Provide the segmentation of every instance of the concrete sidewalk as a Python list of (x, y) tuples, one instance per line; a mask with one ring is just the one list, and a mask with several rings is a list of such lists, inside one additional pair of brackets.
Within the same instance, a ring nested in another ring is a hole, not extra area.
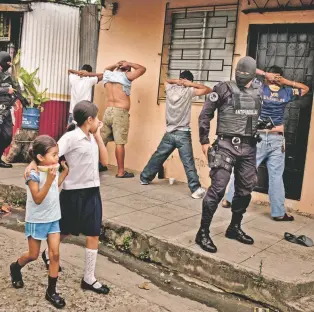
[[(206, 253), (195, 244), (194, 239), (200, 223), (202, 200), (195, 200), (190, 197), (190, 193), (186, 184), (180, 183), (169, 185), (167, 180), (155, 180), (153, 184), (146, 186), (140, 185), (138, 176), (133, 179), (117, 179), (114, 175), (114, 169), (101, 174), (101, 191), (104, 210), (103, 214), (108, 236), (113, 240), (117, 237), (112, 232), (122, 234), (124, 229), (133, 240), (129, 251), (136, 255), (148, 254), (150, 259), (183, 272), (224, 289), (270, 305), (284, 311), (314, 311), (314, 248), (309, 248), (289, 243), (283, 239), (284, 232), (288, 232), (298, 235), (305, 235), (314, 238), (314, 220), (306, 217), (295, 215), (296, 220), (292, 222), (275, 222), (270, 219), (268, 206), (259, 206), (251, 204), (244, 218), (243, 230), (253, 237), (256, 243), (252, 246), (247, 245), (225, 238), (224, 233), (230, 221), (231, 213), (230, 209), (219, 207), (214, 217), (211, 229), (213, 239), (219, 251), (215, 254)], [(24, 187), (22, 175), (25, 166), (15, 165), (13, 169), (0, 169), (0, 184)]]

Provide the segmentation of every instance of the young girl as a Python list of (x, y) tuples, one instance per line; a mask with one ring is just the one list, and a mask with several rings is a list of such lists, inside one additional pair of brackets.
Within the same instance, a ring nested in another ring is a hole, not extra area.
[(60, 232), (59, 221), (61, 217), (58, 186), (61, 185), (68, 173), (68, 169), (64, 161), (62, 162), (63, 172), (59, 175), (58, 169), (59, 165), (58, 147), (56, 142), (53, 138), (43, 135), (36, 138), (30, 151), (30, 156), (39, 167), (39, 172), (31, 171), (29, 176), (26, 180), (27, 188), (26, 217), (25, 234), (28, 239), (29, 250), (22, 255), (17, 261), (11, 264), (10, 268), (12, 284), (14, 288), (22, 288), (24, 284), (22, 277), (21, 270), (26, 264), (37, 259), (39, 254), (42, 239), (48, 241), (50, 262), (48, 280), (48, 287), (46, 293), (46, 299), (52, 303), (55, 307), (60, 308), (65, 307), (65, 301), (56, 291), (56, 285), (58, 277), (59, 265), (59, 256)]
[[(88, 101), (82, 101), (75, 105), (73, 112), (73, 116), (76, 123), (69, 126), (68, 132), (64, 134), (58, 142), (59, 150), (59, 157), (64, 156), (69, 168), (69, 174), (65, 180), (60, 196), (61, 213), (62, 217), (60, 221), (61, 235), (61, 240), (70, 235), (78, 236), (80, 233), (86, 235), (85, 264), (84, 276), (81, 282), (81, 288), (85, 290), (90, 290), (102, 294), (108, 294), (110, 290), (107, 286), (96, 281), (95, 274), (95, 269), (102, 218), (102, 205), (99, 188), (100, 184), (99, 173), (99, 161), (104, 167), (108, 162), (108, 156), (107, 151), (100, 134), (102, 124), (97, 117), (98, 109), (96, 105)], [(46, 266), (51, 259), (46, 249), (43, 253), (43, 258), (46, 264)]]

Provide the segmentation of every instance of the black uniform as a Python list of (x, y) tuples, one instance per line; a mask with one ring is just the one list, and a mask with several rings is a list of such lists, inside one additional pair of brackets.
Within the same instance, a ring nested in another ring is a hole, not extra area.
[(0, 64), (1, 68), (0, 75), (0, 167), (10, 168), (12, 166), (1, 161), (1, 157), (4, 151), (10, 144), (12, 140), (12, 118), (10, 109), (14, 104), (13, 96), (9, 94), (9, 88), (14, 88), (14, 84), (11, 75), (7, 71), (10, 66), (6, 63), (11, 62), (11, 56), (6, 52), (0, 52)]
[[(236, 239), (247, 244), (253, 244), (253, 239), (244, 233), (241, 229), (241, 220), (251, 200), (251, 193), (257, 181), (256, 162), (256, 142), (254, 138), (255, 128), (258, 120), (259, 112), (262, 103), (259, 85), (252, 83), (249, 88), (243, 87), (254, 78), (256, 69), (256, 63), (252, 58), (246, 57), (239, 61), (237, 68), (237, 73), (249, 73), (248, 77), (241, 81), (241, 77), (237, 77), (237, 81), (223, 82), (215, 86), (213, 91), (219, 96), (210, 95), (205, 103), (202, 111), (199, 117), (199, 128), (200, 142), (202, 145), (209, 144), (209, 137), (210, 122), (214, 117), (215, 110), (218, 110), (217, 125), (217, 139), (208, 153), (208, 161), (209, 161), (211, 184), (203, 201), (203, 206), (201, 226), (196, 238), (196, 242), (205, 250), (211, 252), (216, 252), (217, 248), (213, 243), (209, 236), (209, 228), (214, 214), (225, 193), (226, 188), (229, 181), (233, 166), (234, 167), (235, 183), (235, 193), (232, 205), (232, 211), (233, 213), (231, 223), (226, 233), (227, 237)], [(244, 63), (244, 69), (240, 66)]]

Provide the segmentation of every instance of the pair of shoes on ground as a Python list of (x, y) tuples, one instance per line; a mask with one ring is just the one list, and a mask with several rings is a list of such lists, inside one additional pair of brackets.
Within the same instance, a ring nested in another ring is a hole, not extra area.
[[(16, 262), (15, 262), (10, 265), (10, 273), (12, 285), (14, 288), (19, 289), (24, 287), (24, 284), (21, 272), (19, 268), (17, 268)], [(59, 309), (63, 308), (66, 304), (64, 298), (63, 298), (55, 291), (51, 293), (47, 289), (46, 291), (45, 298), (55, 307)]]
[[(294, 217), (285, 213), (286, 214), (282, 217), (273, 217), (272, 219), (275, 221), (284, 222), (289, 221), (291, 221), (289, 222), (294, 221)], [(223, 200), (222, 203), (222, 207), (225, 208), (231, 208), (231, 203), (229, 201), (225, 200)]]
[[(213, 242), (209, 234), (209, 229), (201, 227), (198, 232), (195, 239), (196, 244), (197, 244), (204, 250), (208, 252), (215, 253), (217, 252), (217, 248)], [(230, 239), (234, 239), (244, 244), (250, 245), (254, 244), (254, 242), (253, 238), (248, 235), (241, 229), (240, 225), (229, 225), (229, 226), (225, 234), (226, 237)]]

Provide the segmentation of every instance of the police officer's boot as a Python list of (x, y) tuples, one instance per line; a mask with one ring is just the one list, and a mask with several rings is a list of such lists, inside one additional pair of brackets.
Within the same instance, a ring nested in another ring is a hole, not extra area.
[(4, 161), (0, 160), (0, 168), (7, 168), (8, 169), (13, 167), (12, 164), (5, 163)]
[(209, 228), (201, 227), (200, 228), (196, 236), (195, 241), (202, 249), (208, 252), (215, 253), (217, 252), (217, 248), (214, 244), (212, 240), (209, 235)]
[(228, 228), (225, 234), (226, 237), (231, 239), (235, 239), (242, 243), (250, 245), (254, 244), (254, 242), (253, 238), (246, 234), (241, 228), (241, 223), (243, 216), (242, 214), (233, 213), (231, 223)]

